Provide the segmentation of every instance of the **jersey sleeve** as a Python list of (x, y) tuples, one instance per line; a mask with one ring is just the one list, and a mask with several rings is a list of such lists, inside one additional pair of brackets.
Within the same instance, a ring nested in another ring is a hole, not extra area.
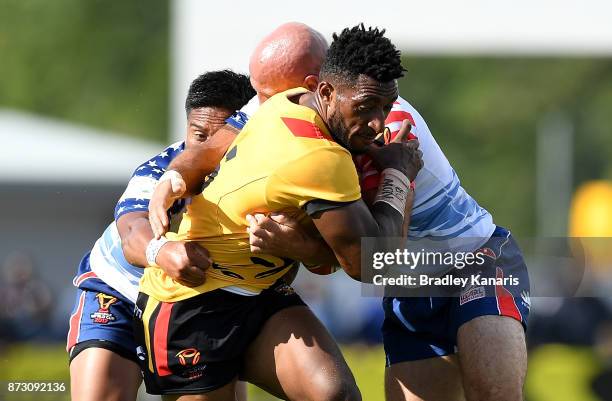
[(242, 130), (246, 124), (248, 122), (249, 118), (247, 114), (241, 111), (237, 111), (234, 113), (229, 117), (225, 120), (226, 124), (227, 124), (239, 130)]
[[(124, 214), (131, 212), (137, 212), (148, 211), (149, 202), (159, 178), (163, 175), (171, 161), (184, 150), (184, 142), (178, 142), (165, 149), (160, 153), (138, 166), (134, 172), (124, 192), (118, 202), (115, 208), (114, 216), (116, 220)], [(180, 200), (173, 205), (170, 210), (170, 214), (173, 214), (182, 208), (184, 201)]]
[(266, 195), (269, 206), (282, 209), (288, 207), (303, 208), (311, 215), (311, 209), (306, 206), (312, 202), (317, 202), (319, 211), (358, 200), (361, 196), (357, 174), (351, 157), (347, 151), (337, 146), (329, 146), (313, 150), (281, 166), (269, 177), (266, 187)]

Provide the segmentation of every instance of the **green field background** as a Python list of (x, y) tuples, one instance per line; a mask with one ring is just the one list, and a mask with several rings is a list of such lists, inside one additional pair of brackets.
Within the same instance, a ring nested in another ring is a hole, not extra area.
[[(525, 388), (526, 401), (602, 401), (591, 390), (592, 382), (603, 367), (592, 349), (556, 344), (551, 344), (534, 349), (530, 353), (529, 370)], [(14, 345), (0, 353), (0, 382), (4, 386), (11, 381), (34, 381), (49, 380), (65, 382), (68, 388), (69, 378), (67, 357), (62, 345)], [(342, 350), (355, 376), (365, 401), (383, 401), (384, 353), (381, 346), (345, 345)], [(69, 400), (69, 393), (59, 394), (40, 393), (20, 394), (8, 394), (4, 387), (0, 393), (0, 401), (58, 401)], [(277, 399), (251, 385), (249, 392), (249, 401), (272, 401)]]

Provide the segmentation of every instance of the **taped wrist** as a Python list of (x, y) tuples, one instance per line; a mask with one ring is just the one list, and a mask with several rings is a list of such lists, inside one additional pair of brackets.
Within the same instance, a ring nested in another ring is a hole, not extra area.
[(373, 203), (383, 202), (388, 204), (400, 213), (404, 217), (407, 196), (411, 183), (407, 176), (400, 171), (392, 168), (388, 168), (382, 171), (378, 192)]
[(156, 262), (156, 259), (161, 247), (169, 241), (168, 239), (162, 236), (160, 239), (153, 239), (148, 243), (145, 254), (149, 266), (159, 267)]

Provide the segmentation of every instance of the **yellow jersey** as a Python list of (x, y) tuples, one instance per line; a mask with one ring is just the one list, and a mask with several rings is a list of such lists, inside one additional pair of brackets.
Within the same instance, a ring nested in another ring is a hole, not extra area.
[(302, 88), (296, 88), (276, 95), (266, 101), (252, 117), (228, 149), (216, 173), (207, 178), (203, 192), (192, 198), (177, 233), (170, 233), (166, 236), (172, 240), (196, 241), (208, 250), (214, 263), (206, 272), (206, 282), (198, 287), (187, 287), (175, 281), (157, 267), (146, 267), (139, 290), (160, 301), (174, 302), (190, 298), (202, 293), (229, 286), (235, 286), (256, 293), (271, 286), (294, 264), (294, 260), (268, 255), (250, 253), (247, 214), (281, 211), (292, 214), (306, 224), (313, 225), (305, 210), (309, 201), (319, 200), (337, 203), (351, 202), (360, 199), (360, 188), (355, 167), (350, 153), (332, 139), (323, 121), (313, 109), (293, 103), (290, 98), (307, 92)]

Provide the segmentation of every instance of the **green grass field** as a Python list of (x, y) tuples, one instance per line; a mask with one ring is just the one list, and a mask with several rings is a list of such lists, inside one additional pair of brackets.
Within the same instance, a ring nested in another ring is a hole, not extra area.
[[(591, 381), (603, 367), (591, 349), (552, 344), (539, 348), (530, 353), (529, 371), (525, 389), (527, 401), (602, 401), (592, 393), (590, 387)], [(0, 391), (0, 401), (60, 401), (69, 400), (69, 393), (8, 393), (5, 388), (9, 381), (53, 381), (64, 382), (68, 389), (69, 379), (67, 357), (62, 345), (38, 345), (28, 344), (11, 346), (0, 353), (0, 382), (3, 387)], [(355, 376), (365, 401), (383, 401), (384, 352), (381, 347), (370, 347), (358, 345), (342, 346), (345, 356)], [(249, 389), (249, 401), (272, 401), (277, 399), (252, 386)]]

